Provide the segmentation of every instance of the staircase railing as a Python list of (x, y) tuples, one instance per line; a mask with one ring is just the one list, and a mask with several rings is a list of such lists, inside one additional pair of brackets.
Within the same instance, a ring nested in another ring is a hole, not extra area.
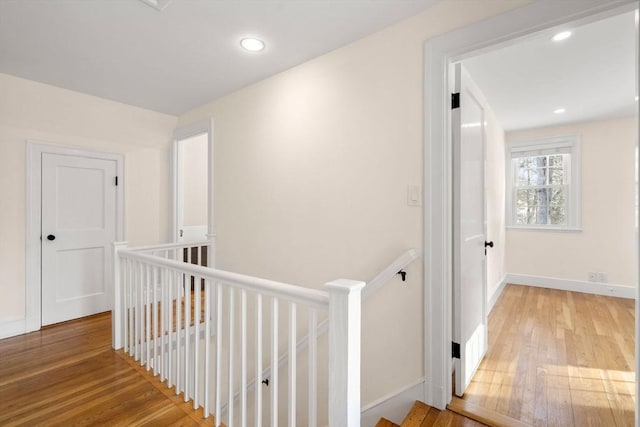
[[(406, 273), (402, 270), (414, 261), (419, 257), (417, 250), (411, 249), (405, 252), (392, 262), (372, 279), (366, 283), (361, 295), (362, 302), (375, 293), (385, 285), (393, 278), (402, 273), (402, 279), (404, 282)], [(310, 342), (314, 342), (328, 331), (329, 319), (325, 319), (318, 324), (315, 334), (309, 333), (297, 341), (296, 348), (298, 354), (308, 348)], [(257, 383), (263, 383), (268, 382), (271, 377), (271, 365), (263, 370), (261, 381), (259, 382), (255, 379), (251, 379), (247, 385), (249, 391), (253, 390)], [(288, 360), (289, 352), (287, 351), (280, 356), (278, 360), (278, 367), (284, 366)], [(223, 405), (222, 410), (223, 414), (227, 412), (227, 405)], [(240, 394), (236, 392), (235, 399), (236, 403), (240, 398)]]
[[(298, 419), (298, 391), (306, 378), (307, 418), (302, 424), (317, 426), (318, 420), (327, 421), (330, 426), (360, 426), (360, 310), (362, 282), (339, 279), (326, 284), (326, 290), (316, 290), (215, 269), (193, 264), (192, 248), (198, 248), (198, 264), (206, 258), (202, 252), (209, 242), (127, 249), (125, 243), (114, 243), (114, 277), (113, 348), (121, 349), (183, 397), (185, 402), (192, 401), (194, 409), (202, 408), (205, 417), (216, 413), (215, 426), (224, 421), (227, 426), (251, 424), (277, 426), (280, 413), (285, 414), (291, 427)], [(328, 318), (329, 341), (326, 389), (320, 385), (317, 340), (315, 335), (320, 314)], [(299, 319), (306, 318), (311, 336), (308, 340), (307, 371), (302, 379), (296, 348)], [(264, 360), (270, 360), (271, 368), (268, 401), (259, 386), (250, 397), (247, 385), (250, 376), (262, 382)], [(326, 414), (318, 415), (318, 393), (321, 388), (328, 391), (328, 410)], [(287, 371), (279, 374), (281, 348), (288, 348)], [(287, 400), (280, 399), (280, 376), (286, 379)], [(239, 408), (235, 407), (235, 390), (239, 390)], [(223, 401), (228, 408), (226, 417), (221, 416)]]

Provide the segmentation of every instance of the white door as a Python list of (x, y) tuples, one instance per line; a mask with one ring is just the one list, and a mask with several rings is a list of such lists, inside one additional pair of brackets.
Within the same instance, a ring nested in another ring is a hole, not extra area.
[(115, 180), (117, 172), (117, 161), (111, 160), (42, 153), (42, 325), (46, 325), (111, 310), (112, 303), (108, 269), (112, 258), (111, 243), (116, 240), (116, 227), (117, 189)]
[(474, 93), (467, 76), (460, 64), (455, 65), (455, 92), (459, 93), (460, 107), (452, 110), (454, 174), (454, 317), (453, 331), (454, 347), (459, 344), (460, 357), (455, 359), (455, 393), (459, 396), (463, 395), (487, 349), (486, 281), (485, 268), (485, 241), (486, 237), (484, 197), (484, 108)]

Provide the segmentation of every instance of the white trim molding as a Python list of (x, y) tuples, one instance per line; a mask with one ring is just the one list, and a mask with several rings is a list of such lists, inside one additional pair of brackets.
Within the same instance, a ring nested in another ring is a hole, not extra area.
[(632, 286), (626, 286), (618, 284), (592, 282), (576, 280), (556, 278), (550, 277), (508, 273), (505, 278), (504, 282), (508, 284), (521, 285), (584, 293), (622, 298), (632, 299), (636, 299), (636, 288)]
[[(124, 164), (125, 160), (123, 154), (94, 151), (59, 145), (53, 145), (37, 141), (27, 140), (26, 145), (26, 217), (26, 269), (25, 273), (26, 281), (26, 290), (25, 325), (23, 333), (39, 330), (42, 324), (41, 307), (42, 300), (41, 277), (41, 231), (42, 213), (41, 209), (42, 191), (42, 155), (46, 153), (100, 159), (116, 161), (119, 191), (117, 191), (116, 210), (116, 241), (124, 241), (125, 229), (124, 215), (125, 187)], [(112, 265), (105, 266), (106, 271), (112, 271)]]
[(637, 5), (637, 0), (539, 0), (527, 5), (426, 41), (424, 48), (424, 83), (423, 88), (424, 110), (424, 172), (423, 177), (424, 199), (424, 260), (424, 343), (425, 403), (443, 410), (452, 397), (451, 370), (451, 330), (452, 318), (451, 307), (452, 281), (451, 272), (453, 267), (452, 252), (452, 181), (449, 77), (448, 73), (449, 65), (468, 57), (516, 42), (541, 31), (558, 29), (567, 25), (576, 26), (634, 9)]

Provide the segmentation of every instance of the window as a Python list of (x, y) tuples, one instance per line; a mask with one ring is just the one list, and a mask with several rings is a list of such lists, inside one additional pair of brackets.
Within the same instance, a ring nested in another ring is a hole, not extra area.
[(578, 230), (580, 226), (580, 181), (580, 153), (578, 136), (570, 136), (550, 139), (510, 143), (507, 155), (507, 224), (512, 227), (571, 230)]

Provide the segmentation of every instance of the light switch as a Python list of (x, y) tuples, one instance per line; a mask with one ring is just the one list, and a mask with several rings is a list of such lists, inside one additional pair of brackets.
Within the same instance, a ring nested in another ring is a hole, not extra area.
[(408, 185), (407, 196), (407, 204), (410, 206), (421, 206), (422, 204), (422, 199), (420, 186), (414, 185)]

